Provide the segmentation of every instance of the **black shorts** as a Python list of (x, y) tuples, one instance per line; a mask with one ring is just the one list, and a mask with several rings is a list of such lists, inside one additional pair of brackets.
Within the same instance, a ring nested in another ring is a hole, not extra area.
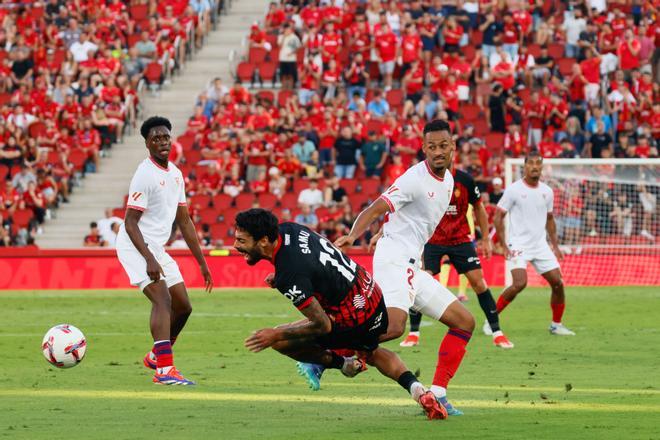
[(387, 309), (382, 298), (372, 316), (361, 324), (355, 327), (347, 328), (335, 328), (328, 334), (318, 337), (317, 341), (323, 348), (332, 349), (352, 349), (362, 351), (373, 351), (378, 347), (380, 335), (387, 332), (388, 324), (388, 320)]
[(297, 72), (297, 62), (280, 62), (279, 66), (280, 70), (280, 75), (281, 77), (286, 76), (291, 76), (295, 82), (296, 81), (298, 77)]
[(424, 270), (430, 270), (434, 275), (440, 272), (440, 265), (443, 256), (447, 255), (451, 263), (459, 274), (462, 274), (477, 269), (481, 269), (480, 261), (473, 243), (468, 242), (453, 246), (445, 246), (430, 244), (427, 243), (424, 248)]

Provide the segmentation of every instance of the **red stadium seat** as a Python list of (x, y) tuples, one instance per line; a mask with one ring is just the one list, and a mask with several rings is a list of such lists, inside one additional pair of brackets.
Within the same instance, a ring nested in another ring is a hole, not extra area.
[(281, 204), (282, 208), (294, 209), (297, 205), (298, 195), (298, 193), (285, 193), (281, 199)]
[(495, 132), (491, 132), (493, 133), (488, 133), (485, 137), (485, 143), (486, 147), (490, 150), (498, 150), (504, 148), (504, 134)]
[(256, 67), (255, 65), (249, 62), (241, 62), (237, 67), (236, 75), (241, 82), (246, 82), (253, 83), (254, 74)]
[(404, 92), (400, 89), (393, 89), (387, 92), (386, 97), (387, 101), (391, 107), (399, 107), (403, 105), (404, 99)]
[(488, 123), (484, 117), (483, 117), (470, 122), (474, 125), (474, 127), (475, 135), (479, 136), (483, 136), (490, 132), (490, 127), (489, 129)]
[(260, 78), (262, 82), (269, 82), (274, 85), (275, 81), (275, 77), (277, 72), (278, 66), (275, 62), (267, 62), (260, 64), (258, 69)]
[(267, 60), (274, 63), (278, 64), (279, 62), (279, 57), (280, 49), (278, 48), (273, 48), (272, 50), (268, 52), (267, 56)]
[(9, 167), (3, 164), (0, 164), (0, 181), (4, 181), (9, 173)]
[(217, 221), (218, 214), (217, 213), (214, 209), (210, 208), (202, 209), (199, 213), (200, 220), (199, 220), (201, 224), (205, 224), (212, 225), (216, 223)]
[(242, 210), (240, 210), (236, 208), (229, 208), (219, 213), (225, 223), (232, 224), (234, 223), (236, 215), (241, 211)]
[(461, 48), (462, 53), (464, 54), (467, 61), (471, 61), (474, 59), (476, 52), (476, 47), (471, 44), (468, 45)]
[(380, 189), (381, 184), (380, 179), (370, 178), (366, 178), (360, 181), (361, 193), (369, 195), (375, 195), (373, 194), (380, 195)]
[(163, 73), (163, 69), (161, 65), (157, 62), (153, 61), (146, 66), (143, 73), (146, 80), (148, 84), (160, 84), (162, 77)]
[(554, 59), (557, 60), (564, 57), (565, 49), (565, 45), (562, 43), (552, 43), (548, 45), (548, 55)]
[(33, 219), (34, 215), (33, 211), (30, 209), (17, 209), (12, 216), (13, 224), (18, 228), (24, 228), (28, 226), (29, 222)]
[(562, 76), (567, 77), (571, 75), (572, 73), (573, 65), (575, 65), (577, 61), (573, 58), (562, 58), (557, 61), (557, 65), (560, 73)]
[(535, 59), (539, 57), (540, 55), (541, 50), (541, 46), (537, 44), (529, 44), (528, 46), (527, 44), (528, 52), (528, 53), (534, 57)]
[(308, 188), (309, 186), (309, 181), (305, 179), (295, 179), (293, 182), (293, 193), (297, 196), (303, 190)]
[(88, 154), (82, 150), (78, 149), (73, 149), (70, 153), (68, 157), (68, 161), (73, 165), (76, 171), (82, 171), (84, 165), (88, 158)]
[(278, 35), (271, 34), (267, 34), (266, 36), (266, 40), (271, 46), (274, 49), (279, 47), (278, 44)]
[(359, 213), (362, 209), (363, 205), (374, 199), (369, 194), (361, 193), (357, 193), (353, 194), (349, 197), (349, 202), (352, 208), (355, 213)]
[(198, 206), (203, 209), (209, 207), (211, 200), (211, 196), (204, 194), (198, 194), (191, 197), (191, 204), (194, 206)]
[(253, 47), (249, 49), (248, 58), (247, 62), (258, 65), (264, 62), (266, 58), (267, 53), (266, 49)]
[(460, 112), (464, 121), (469, 122), (476, 120), (481, 115), (481, 109), (478, 105), (474, 104), (464, 104), (459, 108), (459, 112)]
[(192, 149), (194, 142), (195, 138), (195, 134), (183, 134), (177, 138), (177, 140), (181, 145), (183, 149), (184, 153)]
[(356, 193), (357, 185), (358, 183), (356, 179), (341, 179), (340, 182), (340, 187), (344, 188), (347, 193), (349, 196), (349, 198), (352, 194)]
[(370, 119), (367, 123), (366, 127), (367, 131), (367, 132), (372, 131), (377, 132), (375, 133), (380, 133), (383, 127), (384, 123), (382, 120), (378, 119)]
[(12, 97), (11, 94), (7, 93), (0, 93), (0, 106), (2, 106), (9, 103), (10, 102)]
[(138, 21), (144, 20), (148, 18), (148, 4), (133, 4), (129, 9), (129, 14), (133, 20)]
[(220, 223), (215, 223), (210, 225), (211, 229), (211, 234), (214, 239), (224, 239), (228, 234), (230, 228), (230, 224), (225, 222)]
[(131, 48), (135, 46), (135, 44), (141, 40), (141, 34), (139, 33), (133, 33), (135, 34), (128, 35), (127, 40), (128, 47)]
[(223, 211), (231, 207), (233, 200), (228, 194), (220, 193), (213, 197), (213, 203), (214, 209), (218, 212)]
[(257, 97), (263, 100), (265, 100), (271, 103), (275, 103), (275, 95), (272, 91), (268, 90), (262, 90), (257, 93)]
[(276, 204), (278, 203), (278, 199), (275, 195), (268, 193), (263, 193), (258, 196), (259, 203), (262, 208), (267, 209), (271, 209), (275, 208)]
[(30, 137), (35, 138), (36, 138), (41, 135), (41, 136), (45, 135), (46, 131), (46, 124), (42, 121), (36, 121), (32, 123), (31, 123), (28, 128), (28, 133)]
[(255, 197), (253, 194), (249, 193), (240, 193), (235, 199), (236, 204), (236, 208), (240, 210), (245, 210), (251, 208), (254, 201), (255, 201)]

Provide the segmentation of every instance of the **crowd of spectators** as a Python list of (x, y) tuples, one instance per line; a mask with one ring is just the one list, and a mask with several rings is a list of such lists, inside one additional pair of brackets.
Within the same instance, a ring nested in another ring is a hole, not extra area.
[(0, 246), (32, 244), (44, 220), (53, 214), (58, 204), (67, 202), (69, 193), (79, 177), (99, 169), (102, 158), (115, 142), (122, 142), (125, 130), (134, 128), (139, 107), (142, 84), (167, 82), (175, 69), (181, 68), (189, 54), (201, 43), (211, 24), (213, 7), (219, 3), (208, 0), (145, 0), (88, 2), (80, 0), (45, 0), (33, 2), (1, 2), (0, 7), (0, 183), (0, 220), (2, 227)]

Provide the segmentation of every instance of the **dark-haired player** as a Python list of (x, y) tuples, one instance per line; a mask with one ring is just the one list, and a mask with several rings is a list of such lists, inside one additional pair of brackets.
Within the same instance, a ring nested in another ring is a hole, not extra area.
[[(482, 232), (483, 247), (486, 258), (490, 258), (491, 246), (488, 234), (488, 216), (481, 202), (481, 195), (473, 178), (462, 170), (453, 169), (454, 187), (449, 207), (445, 215), (437, 226), (433, 235), (424, 248), (424, 269), (435, 277), (440, 271), (442, 258), (446, 255), (458, 273), (466, 276), (477, 296), (480, 306), (486, 317), (485, 331), (493, 335), (493, 345), (503, 348), (514, 348), (512, 344), (500, 329), (496, 305), (489, 288), (485, 282), (478, 255), (472, 240), (470, 226), (467, 216), (470, 204), (474, 208), (478, 224)], [(410, 320), (410, 333), (401, 346), (415, 345), (419, 337), (419, 326), (421, 319), (421, 313), (411, 313)]]
[(340, 247), (351, 245), (368, 230), (371, 224), (382, 216), (387, 214), (387, 220), (382, 229), (382, 235), (378, 240), (373, 260), (374, 278), (381, 287), (388, 310), (389, 324), (387, 333), (381, 337), (381, 341), (399, 338), (404, 332), (410, 307), (450, 327), (439, 348), (437, 363), (431, 390), (450, 415), (462, 414), (446, 400), (446, 387), (461, 363), (474, 328), (474, 318), (455, 296), (422, 268), (421, 258), (424, 246), (429, 240), (448, 209), (454, 186), (454, 179), (449, 168), (452, 162), (455, 146), (449, 124), (442, 120), (435, 120), (426, 124), (423, 131), (423, 149), (426, 159), (410, 168), (401, 176), (374, 202), (359, 214), (349, 234), (338, 239), (335, 244)]
[(206, 290), (210, 292), (213, 285), (212, 278), (199, 245), (196, 232), (187, 209), (183, 176), (180, 170), (168, 160), (171, 147), (171, 123), (167, 119), (155, 116), (146, 120), (141, 127), (141, 133), (150, 156), (139, 164), (130, 184), (125, 220), (118, 233), (116, 244), (117, 255), (132, 284), (139, 287), (152, 303), (150, 327), (154, 342), (153, 349), (143, 358), (145, 366), (155, 370), (153, 383), (169, 385), (194, 385), (192, 381), (185, 379), (174, 366), (172, 347), (178, 335), (183, 328), (192, 310), (183, 278), (175, 261), (165, 252), (164, 247), (170, 236), (173, 223), (176, 222), (199, 265), (206, 284)]
[[(553, 190), (540, 180), (543, 166), (543, 159), (538, 151), (533, 150), (525, 158), (523, 173), (523, 178), (507, 187), (497, 206), (494, 222), (497, 234), (502, 243), (508, 245), (505, 249), (507, 262), (512, 276), (512, 284), (505, 289), (497, 301), (497, 310), (499, 314), (527, 285), (527, 266), (530, 262), (534, 268), (549, 284), (552, 291), (550, 303), (552, 311), (552, 321), (549, 328), (551, 335), (571, 336), (576, 334), (561, 323), (565, 307), (565, 296), (562, 278), (558, 260), (563, 260), (563, 254), (559, 248), (553, 211)], [(504, 218), (508, 214), (508, 229), (504, 229)], [(547, 242), (546, 233), (550, 240), (551, 246)]]
[(262, 260), (269, 260), (275, 266), (275, 273), (268, 276), (266, 282), (281, 292), (304, 315), (305, 319), (276, 327), (257, 330), (245, 341), (246, 348), (256, 353), (270, 347), (298, 361), (341, 370), (348, 377), (354, 376), (365, 368), (362, 360), (338, 355), (333, 349), (351, 349), (360, 351), (366, 362), (377, 367), (382, 374), (398, 382), (423, 408), (430, 419), (447, 418), (447, 412), (406, 367), (394, 352), (378, 347), (379, 339), (388, 329), (388, 315), (380, 288), (368, 272), (345, 255), (326, 239), (302, 225), (291, 223), (278, 224), (277, 218), (271, 212), (261, 209), (252, 209), (239, 213), (236, 217), (235, 249), (243, 255), (250, 266)]

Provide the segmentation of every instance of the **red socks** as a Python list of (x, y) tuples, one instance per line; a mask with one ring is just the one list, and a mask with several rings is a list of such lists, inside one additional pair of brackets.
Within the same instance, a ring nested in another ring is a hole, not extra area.
[(565, 308), (565, 303), (561, 303), (555, 304), (556, 303), (551, 303), (552, 315), (552, 321), (555, 323), (561, 323), (562, 318)]
[(153, 352), (156, 356), (156, 360), (157, 368), (164, 368), (173, 366), (173, 356), (171, 343), (168, 339), (164, 341), (157, 341), (154, 343)]
[(439, 349), (437, 365), (433, 380), (433, 385), (446, 388), (450, 379), (454, 376), (463, 358), (466, 351), (465, 347), (469, 341), (472, 335), (470, 332), (455, 328), (450, 328), (448, 332), (442, 341)]
[(504, 295), (500, 295), (497, 301), (496, 308), (498, 314), (511, 303), (508, 301), (502, 296)]

